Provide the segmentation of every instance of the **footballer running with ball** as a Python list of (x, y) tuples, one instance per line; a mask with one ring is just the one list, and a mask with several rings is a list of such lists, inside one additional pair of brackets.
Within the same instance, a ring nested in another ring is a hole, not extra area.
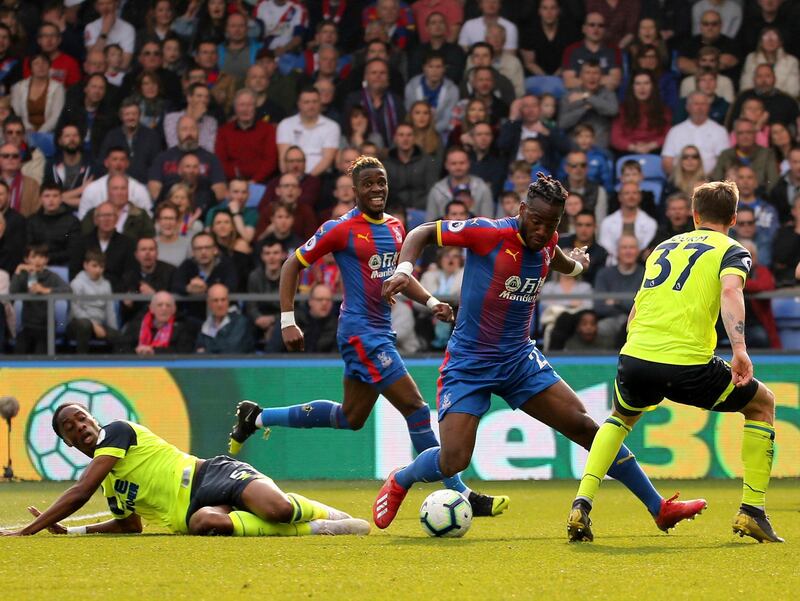
[[(57, 407), (52, 419), (52, 427), (58, 436), (91, 459), (81, 477), (44, 512), (28, 507), (35, 519), (21, 530), (1, 532), (6, 536), (32, 535), (47, 528), (53, 534), (119, 533), (141, 533), (143, 519), (152, 524), (160, 524), (175, 533), (202, 535), (261, 536), (282, 536), (368, 534), (370, 527), (366, 521), (352, 518), (347, 514), (295, 493), (285, 493), (270, 479), (248, 464), (223, 456), (205, 460), (184, 453), (143, 426), (129, 421), (113, 421), (102, 427), (83, 405), (67, 403)], [(86, 504), (101, 486), (113, 518), (107, 521), (86, 526), (66, 528), (58, 522), (73, 514)]]

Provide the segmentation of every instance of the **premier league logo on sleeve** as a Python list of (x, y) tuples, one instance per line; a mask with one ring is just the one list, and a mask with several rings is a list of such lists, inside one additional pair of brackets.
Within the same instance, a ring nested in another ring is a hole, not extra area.
[(312, 237), (305, 243), (304, 248), (307, 251), (311, 251), (315, 246), (317, 242), (317, 239), (315, 235), (314, 237)]
[(448, 225), (448, 231), (455, 233), (459, 232), (464, 229), (465, 225), (466, 225), (466, 221), (451, 221)]

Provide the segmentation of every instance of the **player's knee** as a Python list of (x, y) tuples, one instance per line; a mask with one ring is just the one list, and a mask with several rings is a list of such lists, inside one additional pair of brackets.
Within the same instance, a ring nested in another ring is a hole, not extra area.
[(190, 533), (196, 535), (204, 535), (223, 534), (228, 533), (231, 529), (231, 522), (229, 517), (222, 513), (215, 511), (210, 508), (201, 508), (192, 515), (188, 525)]
[(774, 423), (775, 407), (775, 397), (773, 392), (768, 388), (762, 384), (760, 384), (758, 392), (752, 400), (746, 405), (742, 411), (746, 418), (752, 420), (770, 423)]
[(275, 502), (269, 509), (270, 515), (267, 517), (272, 521), (283, 523), (290, 523), (294, 515), (294, 508), (288, 498), (283, 499)]
[(360, 415), (355, 415), (353, 416), (347, 416), (348, 423), (349, 425), (349, 429), (355, 431), (361, 430), (364, 426), (366, 421), (366, 416)]

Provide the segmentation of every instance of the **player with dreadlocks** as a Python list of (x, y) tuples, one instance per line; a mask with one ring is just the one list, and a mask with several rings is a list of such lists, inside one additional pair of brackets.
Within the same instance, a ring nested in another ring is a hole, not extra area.
[[(381, 162), (373, 157), (359, 156), (348, 169), (354, 184), (356, 207), (337, 220), (328, 221), (283, 264), (280, 280), (281, 330), (285, 345), (289, 351), (303, 351), (303, 332), (296, 322), (293, 310), (299, 272), (329, 253), (333, 254), (344, 281), (344, 296), (337, 332), (337, 341), (345, 365), (343, 402), (317, 400), (287, 407), (263, 408), (251, 401), (241, 401), (237, 407), (237, 421), (231, 433), (231, 452), (236, 453), (247, 438), (259, 428), (279, 426), (294, 428), (327, 428), (359, 430), (367, 420), (379, 395), (383, 395), (405, 418), (413, 447), (420, 453), (439, 444), (431, 428), (430, 410), (396, 350), (395, 335), (392, 330), (390, 300), (382, 298), (382, 282), (394, 272), (399, 250), (405, 237), (404, 225), (384, 212), (388, 195), (387, 174)], [(475, 516), (490, 516), (502, 513), (508, 505), (508, 497), (483, 495), (468, 489), (455, 472), (444, 484), (468, 496)], [(452, 321), (452, 308), (431, 295), (413, 277), (409, 277), (405, 293), (411, 299), (429, 307), (436, 317), (444, 321)]]
[[(512, 409), (520, 409), (588, 450), (598, 428), (573, 390), (558, 376), (529, 337), (535, 301), (550, 270), (576, 277), (590, 265), (584, 248), (574, 249), (566, 256), (557, 245), (557, 229), (568, 193), (556, 179), (538, 173), (519, 209), (519, 216), (500, 219), (476, 218), (465, 221), (438, 221), (424, 224), (411, 232), (403, 243), (396, 272), (382, 285), (386, 300), (412, 286), (411, 268), (427, 244), (467, 248), (458, 319), (440, 370), (437, 401), (441, 446), (425, 450), (407, 467), (393, 471), (381, 489), (373, 505), (373, 518), (378, 528), (385, 528), (392, 522), (409, 488), (416, 482), (435, 482), (464, 470), (470, 464), (480, 418), (489, 410), (491, 393), (502, 396)], [(673, 498), (665, 501), (654, 488), (628, 449), (623, 445), (608, 474), (624, 483), (647, 507), (660, 529), (665, 530), (705, 508), (705, 501), (678, 502)]]

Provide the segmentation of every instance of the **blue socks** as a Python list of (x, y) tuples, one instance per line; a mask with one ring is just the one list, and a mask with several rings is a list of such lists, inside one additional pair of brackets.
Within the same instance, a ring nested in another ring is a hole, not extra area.
[(643, 471), (633, 455), (624, 444), (614, 460), (607, 474), (625, 485), (635, 496), (641, 500), (653, 517), (659, 513), (662, 499), (661, 495), (656, 491), (649, 479)]
[[(438, 450), (439, 444), (431, 428), (431, 413), (429, 407), (425, 405), (406, 418), (407, 425), (412, 444), (417, 453), (421, 454), (425, 451), (434, 447), (437, 447), (436, 464), (436, 469), (439, 474), (438, 477), (424, 481), (428, 482), (441, 480), (442, 476), (438, 469)], [(458, 474), (444, 480), (443, 484), (448, 488), (464, 493), (469, 491)]]
[(443, 476), (439, 467), (440, 447), (437, 446), (424, 451), (410, 464), (404, 468), (395, 473), (395, 479), (398, 484), (405, 489), (409, 489), (415, 482), (433, 482), (442, 480)]
[(340, 403), (326, 400), (319, 400), (304, 404), (277, 408), (266, 408), (262, 410), (261, 419), (263, 426), (282, 426), (294, 428), (320, 428), (351, 429)]

